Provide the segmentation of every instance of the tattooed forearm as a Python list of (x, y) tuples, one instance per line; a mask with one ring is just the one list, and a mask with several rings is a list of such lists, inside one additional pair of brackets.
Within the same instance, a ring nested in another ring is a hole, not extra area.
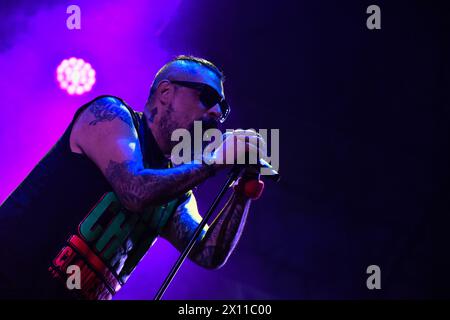
[(209, 268), (218, 268), (224, 265), (236, 246), (243, 231), (248, 212), (250, 205), (250, 200), (244, 196), (234, 193), (222, 210), (222, 211), (209, 227), (208, 231), (201, 241), (194, 249), (192, 253), (191, 258), (200, 265)]
[[(191, 204), (187, 203), (189, 204), (184, 204), (177, 208), (177, 209), (172, 216), (171, 219), (163, 233), (166, 233), (166, 238), (173, 239), (172, 244), (180, 251), (185, 249), (192, 238), (198, 226), (201, 222), (201, 216), (197, 214), (194, 209), (191, 213), (189, 207), (196, 207), (196, 204)], [(200, 241), (204, 236), (208, 227), (206, 226), (202, 231), (197, 240), (197, 245)], [(191, 197), (188, 202), (195, 201)], [(192, 259), (192, 254), (190, 254), (190, 258)]]
[(111, 121), (117, 118), (117, 117), (131, 127), (133, 126), (131, 116), (122, 108), (120, 101), (113, 98), (104, 98), (97, 100), (92, 103), (89, 108), (90, 112), (95, 116), (95, 119), (90, 122), (89, 125), (95, 125), (99, 122)]
[(214, 169), (210, 166), (202, 164), (184, 164), (175, 168), (165, 169), (144, 169), (138, 166), (136, 161), (127, 161), (120, 163), (114, 161), (110, 161), (105, 173), (108, 180), (117, 194), (124, 206), (133, 211), (141, 211), (145, 206), (162, 204), (186, 192), (199, 184), (212, 175)]

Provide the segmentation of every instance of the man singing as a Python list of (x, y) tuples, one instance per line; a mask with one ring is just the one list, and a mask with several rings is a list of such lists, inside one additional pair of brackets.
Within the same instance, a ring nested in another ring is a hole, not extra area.
[[(192, 130), (194, 121), (201, 121), (205, 129), (214, 128), (224, 121), (230, 110), (224, 99), (223, 75), (210, 61), (190, 56), (179, 56), (162, 67), (155, 77), (143, 113), (134, 111), (121, 99), (111, 96), (101, 96), (79, 108), (67, 129), (55, 145), (0, 207), (0, 251), (2, 259), (0, 266), (0, 299), (110, 299), (123, 286), (134, 269), (158, 236), (165, 238), (180, 251), (185, 247), (201, 220), (191, 189), (229, 165), (214, 160), (236, 149), (233, 154), (235, 159), (243, 158), (250, 150), (265, 154), (263, 139), (253, 131), (243, 130), (239, 133), (225, 136), (224, 141), (208, 160), (173, 166), (170, 160), (171, 151), (175, 143), (171, 139), (172, 131), (181, 128)], [(216, 269), (224, 265), (237, 243), (243, 228), (252, 198), (246, 191), (245, 184), (258, 177), (247, 168), (234, 187), (234, 191), (219, 216), (210, 226), (206, 226), (189, 256), (192, 261), (208, 269)], [(246, 142), (245, 151), (233, 147), (238, 140)], [(247, 134), (257, 138), (250, 141), (244, 139)], [(75, 280), (78, 273), (81, 281)]]

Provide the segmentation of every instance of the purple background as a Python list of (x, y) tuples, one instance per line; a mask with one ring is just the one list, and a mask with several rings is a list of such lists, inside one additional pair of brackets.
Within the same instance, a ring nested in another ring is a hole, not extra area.
[[(281, 169), (284, 179), (277, 185), (267, 181), (265, 194), (253, 207), (240, 243), (227, 265), (219, 271), (207, 271), (187, 261), (165, 294), (165, 299), (315, 299), (447, 297), (449, 260), (447, 256), (450, 176), (448, 168), (450, 84), (449, 11), (444, 4), (415, 1), (377, 2), (382, 9), (382, 31), (369, 31), (365, 26), (367, 1), (281, 1), (273, 2), (226, 0), (208, 1), (145, 0), (107, 1), (18, 1), (2, 1), (0, 15), (0, 151), (0, 203), (7, 197), (62, 134), (76, 109), (97, 95), (112, 94), (121, 97), (137, 110), (142, 111), (153, 76), (160, 66), (177, 54), (195, 54), (210, 59), (224, 70), (227, 78), (225, 89), (233, 108), (227, 127), (279, 128), (281, 139)], [(177, 256), (177, 251), (160, 238), (115, 299), (152, 299)], [(62, 60), (73, 55), (91, 63), (96, 72), (97, 81), (90, 93), (80, 96), (70, 96), (60, 89), (55, 78), (56, 68)], [(205, 211), (224, 177), (220, 176), (198, 187), (197, 195), (201, 212)], [(365, 285), (367, 265), (378, 264), (382, 271), (382, 291), (368, 291)], [(82, 30), (66, 29), (66, 7), (74, 3), (81, 7)]]

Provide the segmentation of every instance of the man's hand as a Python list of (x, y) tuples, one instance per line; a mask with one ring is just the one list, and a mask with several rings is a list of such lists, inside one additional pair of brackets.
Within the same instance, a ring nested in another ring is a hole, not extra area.
[(255, 167), (246, 167), (242, 172), (240, 178), (236, 182), (233, 187), (236, 192), (252, 200), (256, 200), (261, 196), (264, 189), (264, 182), (260, 179), (260, 175), (259, 168)]
[(260, 178), (260, 171), (258, 167), (256, 166), (250, 166), (244, 168), (240, 176), (246, 180), (259, 180)]
[(261, 135), (260, 135), (253, 130), (233, 130), (235, 131), (225, 133), (222, 137), (222, 142), (218, 148), (215, 151), (210, 161), (215, 163), (215, 166), (220, 169), (228, 167), (235, 164), (250, 165), (254, 165), (258, 164), (260, 158), (265, 158), (267, 154), (267, 147), (265, 142)]

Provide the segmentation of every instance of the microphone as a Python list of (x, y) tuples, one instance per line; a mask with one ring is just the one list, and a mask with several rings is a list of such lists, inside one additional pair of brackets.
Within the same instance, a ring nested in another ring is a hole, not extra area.
[[(234, 172), (239, 172), (245, 168), (246, 167), (254, 168), (256, 172), (257, 171), (260, 178), (263, 177), (271, 180), (275, 182), (279, 182), (280, 178), (280, 174), (265, 160), (261, 158), (260, 159), (258, 164), (242, 165), (244, 164), (235, 164), (233, 168)], [(266, 174), (262, 175), (260, 172), (261, 168), (265, 168)]]
[(267, 174), (263, 175), (262, 176), (274, 181), (275, 182), (279, 182), (280, 180), (280, 175), (268, 162), (261, 158), (259, 161), (259, 163), (258, 167), (261, 168), (266, 168), (269, 172), (271, 174)]

